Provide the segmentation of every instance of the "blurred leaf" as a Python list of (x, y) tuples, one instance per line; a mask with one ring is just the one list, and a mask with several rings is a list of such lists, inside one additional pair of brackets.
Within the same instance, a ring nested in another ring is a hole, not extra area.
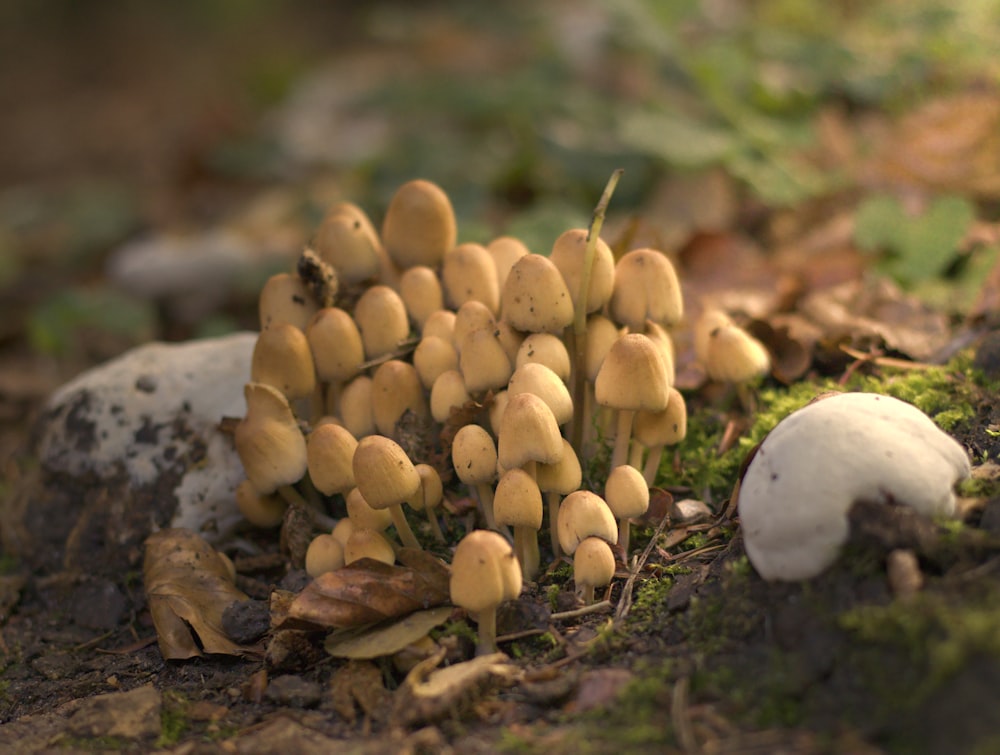
[(503, 230), (503, 234), (515, 236), (523, 241), (531, 252), (548, 256), (551, 251), (552, 246), (558, 236), (568, 229), (588, 226), (591, 217), (580, 207), (558, 199), (548, 199), (537, 203), (529, 209), (516, 215)]
[(620, 127), (619, 138), (627, 146), (664, 160), (672, 166), (692, 168), (703, 167), (720, 162), (740, 148), (740, 138), (728, 128), (717, 127), (674, 113), (634, 112), (625, 118)]
[[(212, 547), (194, 532), (183, 529), (164, 529), (146, 539), (143, 567), (144, 585), (161, 652), (166, 660), (183, 659), (200, 656), (202, 652), (238, 655), (245, 654), (248, 650), (232, 642), (222, 629), (222, 614), (231, 603), (249, 599), (231, 581), (227, 567)], [(197, 636), (197, 643), (191, 633)]]
[(903, 208), (897, 199), (888, 195), (877, 195), (865, 199), (858, 208), (855, 220), (855, 242), (862, 251), (875, 252), (891, 247), (899, 241), (900, 227), (905, 221)]
[(40, 304), (30, 315), (27, 328), (29, 340), (34, 349), (44, 354), (63, 355), (71, 351), (85, 330), (109, 333), (137, 343), (153, 338), (156, 322), (156, 313), (152, 304), (111, 289), (101, 288), (88, 289), (78, 288), (57, 293)]

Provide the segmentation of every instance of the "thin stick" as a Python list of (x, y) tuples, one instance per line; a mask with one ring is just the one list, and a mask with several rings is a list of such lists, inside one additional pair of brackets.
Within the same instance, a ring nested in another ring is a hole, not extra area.
[(637, 560), (623, 589), (622, 594), (615, 612), (614, 623), (617, 624), (623, 621), (631, 607), (632, 599), (632, 591), (635, 580), (647, 561), (657, 541), (669, 522), (669, 517), (664, 515), (644, 550)]
[(551, 614), (549, 618), (552, 621), (560, 621), (575, 618), (593, 613), (601, 612), (611, 607), (611, 602), (607, 600), (603, 600), (577, 609), (561, 612)]
[(605, 217), (607, 207), (624, 169), (618, 168), (612, 172), (600, 199), (594, 210), (588, 233), (583, 265), (581, 271), (580, 290), (574, 315), (573, 330), (573, 385), (572, 398), (574, 410), (571, 444), (575, 451), (580, 455), (583, 430), (583, 416), (585, 385), (584, 371), (586, 348), (587, 306), (591, 274), (598, 240)]

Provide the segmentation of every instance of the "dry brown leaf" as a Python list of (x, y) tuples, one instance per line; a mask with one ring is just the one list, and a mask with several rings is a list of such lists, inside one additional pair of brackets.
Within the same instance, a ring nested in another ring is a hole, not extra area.
[(233, 643), (222, 630), (222, 613), (231, 603), (249, 599), (231, 582), (226, 566), (212, 547), (194, 532), (184, 529), (167, 529), (153, 534), (146, 540), (143, 570), (145, 589), (161, 652), (165, 659), (183, 659), (199, 656), (204, 652), (237, 655), (248, 653), (249, 649)]
[(362, 559), (335, 571), (322, 574), (302, 590), (288, 608), (287, 621), (329, 628), (351, 628), (379, 622), (443, 604), (449, 600), (449, 570), (444, 563), (426, 552), (402, 548), (397, 558), (405, 565), (389, 565), (369, 559)]

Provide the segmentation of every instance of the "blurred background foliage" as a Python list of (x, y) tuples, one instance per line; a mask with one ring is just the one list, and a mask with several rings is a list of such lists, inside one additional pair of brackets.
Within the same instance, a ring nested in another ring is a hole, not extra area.
[[(835, 0), (716, 0), (522, 1), (486, 5), (443, 1), (354, 3), (311, 0), (181, 0), (169, 3), (15, 0), (0, 8), (0, 103), (10, 115), (0, 130), (0, 295), (9, 317), (0, 339), (55, 356), (73, 349), (75, 330), (112, 330), (126, 341), (196, 334), (190, 327), (175, 328), (157, 304), (106, 282), (104, 264), (123, 242), (166, 232), (197, 233), (226, 224), (257, 234), (262, 224), (244, 209), (264, 191), (285, 191), (277, 223), (296, 230), (270, 240), (293, 257), (331, 199), (352, 198), (378, 220), (396, 185), (418, 175), (445, 186), (456, 206), (462, 241), (513, 233), (543, 254), (563, 229), (584, 224), (612, 168), (627, 170), (612, 204), (614, 213), (654, 216), (665, 185), (678, 177), (721, 171), (736, 199), (739, 232), (760, 236), (764, 217), (834, 201), (857, 210), (857, 243), (885, 272), (910, 287), (953, 274), (985, 276), (995, 256), (956, 262), (956, 249), (974, 221), (996, 221), (998, 197), (957, 186), (927, 191), (923, 203), (907, 202), (884, 170), (873, 177), (860, 168), (876, 153), (878, 128), (936, 99), (969, 92), (994, 94), (1000, 75), (1000, 5), (994, 0)], [(244, 284), (227, 312), (211, 314), (211, 331), (253, 325)], [(840, 132), (849, 133), (849, 150), (833, 148)]]

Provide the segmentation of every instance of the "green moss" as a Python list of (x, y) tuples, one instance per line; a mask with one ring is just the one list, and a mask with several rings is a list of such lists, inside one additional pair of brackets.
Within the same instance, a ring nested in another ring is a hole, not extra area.
[(158, 747), (169, 747), (179, 742), (181, 738), (189, 729), (189, 720), (187, 714), (189, 703), (188, 699), (181, 693), (169, 690), (163, 693), (163, 701), (161, 711), (161, 731), (156, 743)]
[(668, 659), (634, 666), (636, 677), (627, 683), (613, 703), (585, 714), (580, 722), (583, 735), (578, 752), (609, 752), (612, 744), (617, 751), (633, 751), (654, 746), (676, 745), (669, 721), (669, 714), (672, 690), (675, 676), (673, 663)]

